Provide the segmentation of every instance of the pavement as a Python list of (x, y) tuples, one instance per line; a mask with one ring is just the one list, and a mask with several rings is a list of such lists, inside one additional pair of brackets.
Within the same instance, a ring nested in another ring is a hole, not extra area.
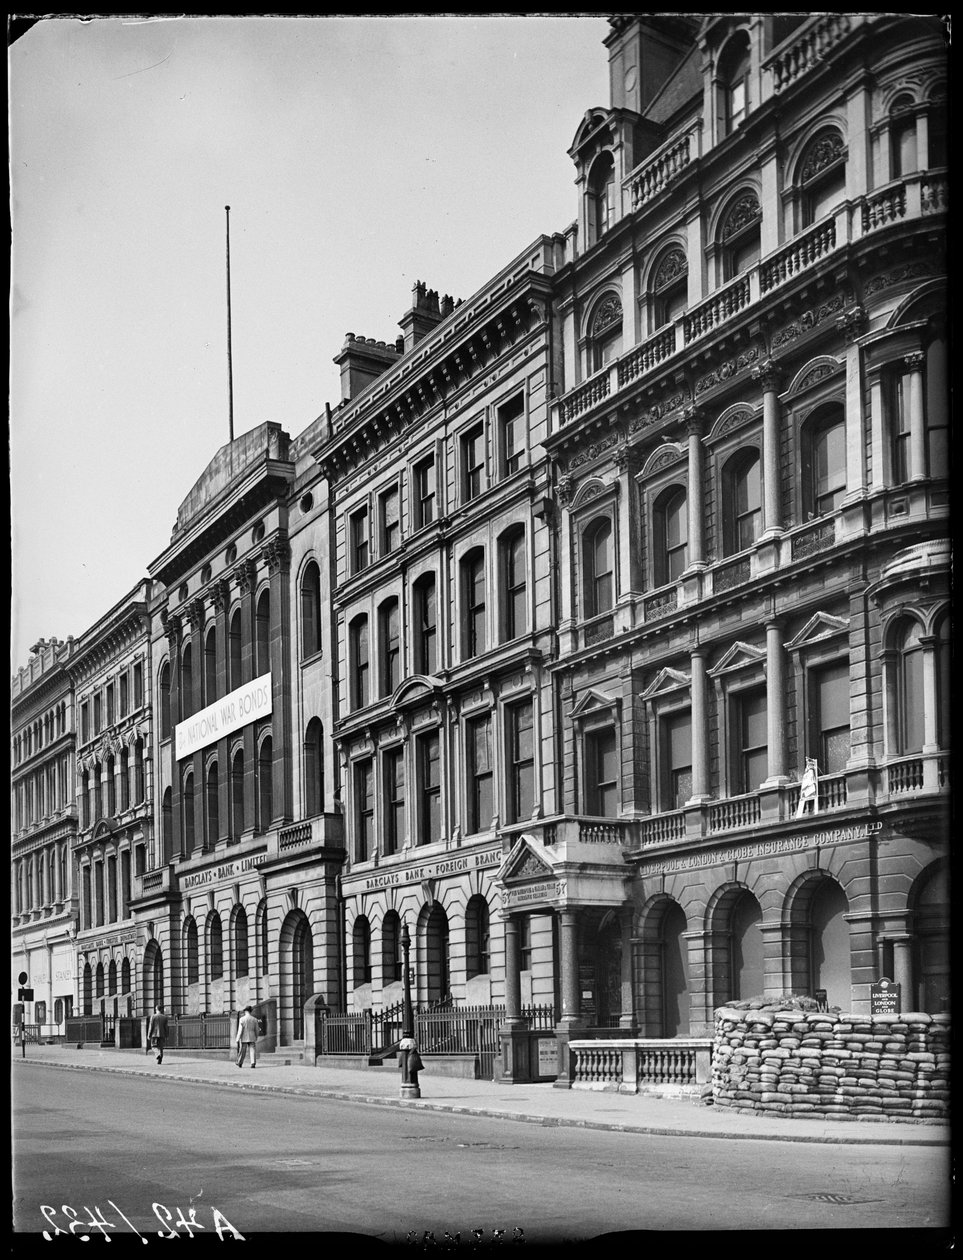
[(30, 1065), (53, 1069), (107, 1072), (135, 1077), (164, 1078), (237, 1090), (332, 1098), (363, 1104), (482, 1116), (537, 1124), (692, 1137), (839, 1144), (919, 1146), (950, 1145), (950, 1124), (869, 1119), (792, 1118), (769, 1113), (743, 1112), (687, 1098), (580, 1089), (557, 1089), (551, 1084), (517, 1084), (444, 1077), (427, 1070), (419, 1075), (421, 1099), (401, 1099), (398, 1066), (390, 1060), (382, 1067), (348, 1068), (325, 1062), (316, 1067), (278, 1052), (260, 1056), (255, 1071), (246, 1064), (240, 1070), (226, 1054), (195, 1054), (181, 1050), (167, 1050), (161, 1066), (143, 1050), (28, 1044), (25, 1056), (14, 1046), (12, 1064), (14, 1074)]

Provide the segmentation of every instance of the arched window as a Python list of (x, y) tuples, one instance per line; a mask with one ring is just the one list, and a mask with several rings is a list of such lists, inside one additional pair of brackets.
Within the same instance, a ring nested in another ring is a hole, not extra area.
[(173, 823), (172, 800), (172, 790), (169, 786), (164, 792), (162, 804), (162, 847), (161, 864), (165, 864), (172, 860), (173, 852)]
[(302, 656), (306, 658), (314, 655), (321, 650), (321, 589), (320, 570), (318, 564), (311, 560), (304, 570), (301, 585), (301, 610)]
[(130, 959), (126, 957), (122, 960), (121, 971), (120, 991), (125, 994), (131, 992), (131, 968)]
[(425, 574), (414, 585), (415, 651), (415, 671), (420, 674), (433, 675), (437, 669), (437, 616), (436, 591), (434, 574)]
[(160, 672), (159, 687), (161, 716), (160, 714), (161, 729), (160, 736), (163, 741), (171, 738), (171, 725), (170, 664), (165, 662)]
[(210, 917), (209, 924), (209, 975), (211, 980), (222, 979), (224, 970), (223, 963), (223, 936), (221, 918), (215, 910)]
[(111, 959), (108, 967), (107, 980), (107, 992), (108, 996), (114, 996), (117, 992), (117, 971), (116, 960)]
[(378, 611), (379, 646), (380, 654), (380, 696), (390, 696), (400, 683), (402, 671), (399, 603), (397, 598), (392, 598), (383, 602)]
[(231, 765), (231, 836), (235, 842), (239, 840), (245, 828), (244, 775), (244, 757), (243, 750), (239, 748), (235, 753)]
[(81, 803), (82, 827), (86, 828), (90, 826), (91, 822), (90, 793), (90, 776), (88, 771), (84, 769), (81, 779)]
[(688, 266), (686, 257), (681, 247), (675, 244), (664, 251), (654, 269), (650, 291), (650, 321), (652, 332), (678, 319), (687, 308), (688, 294)]
[(747, 190), (740, 194), (729, 208), (722, 220), (719, 232), (719, 242), (722, 265), (722, 280), (727, 281), (745, 273), (759, 260), (761, 249), (761, 211), (757, 195), (753, 190)]
[(193, 691), (193, 674), (192, 651), (191, 645), (187, 642), (182, 649), (180, 691), (180, 708), (182, 717), (186, 717), (193, 713), (195, 708), (195, 703)]
[(846, 437), (844, 408), (839, 404), (830, 404), (818, 410), (806, 423), (802, 436), (802, 475), (803, 511), (805, 519), (812, 519), (834, 512), (840, 507), (846, 491)]
[(930, 341), (926, 349), (924, 414), (925, 419), (927, 450), (927, 472), (930, 477), (947, 477), (949, 466), (948, 417), (948, 371), (946, 342), (941, 336)]
[(482, 895), (474, 895), (469, 900), (466, 910), (466, 957), (467, 979), (490, 973), (490, 917), (488, 903)]
[(403, 979), (403, 956), (401, 944), (400, 918), (396, 911), (390, 910), (384, 916), (382, 927), (382, 975), (384, 985), (399, 982)]
[(93, 768), (94, 806), (94, 820), (96, 821), (102, 818), (103, 814), (102, 785), (102, 769), (101, 765), (98, 761)]
[(749, 108), (749, 88), (750, 48), (748, 32), (741, 30), (734, 33), (726, 45), (719, 59), (717, 99), (717, 108), (720, 139), (731, 134), (745, 118)]
[(324, 804), (324, 771), (323, 728), (319, 719), (315, 717), (308, 723), (304, 740), (305, 812), (307, 817), (317, 816), (323, 812)]
[(248, 921), (246, 911), (243, 906), (238, 905), (234, 907), (233, 920), (234, 972), (236, 978), (246, 978), (249, 973)]
[(584, 572), (583, 601), (585, 618), (594, 617), (610, 610), (614, 601), (614, 581), (612, 543), (612, 524), (608, 517), (592, 522), (583, 535), (582, 549)]
[(463, 650), (463, 658), (470, 659), (484, 652), (487, 645), (486, 622), (486, 583), (484, 551), (480, 548), (474, 548), (466, 554), (461, 563)]
[(750, 547), (760, 535), (762, 526), (762, 510), (760, 460), (758, 450), (751, 449), (742, 452), (728, 461), (723, 470), (722, 485), (723, 529), (723, 555), (730, 555)]
[(93, 976), (90, 964), (86, 963), (84, 967), (82, 987), (83, 1014), (88, 1015), (92, 1015), (93, 1011)]
[(889, 110), (889, 127), (891, 178), (896, 179), (919, 170), (915, 101), (909, 94), (903, 93), (894, 99)]
[(938, 710), (937, 715), (937, 728), (939, 748), (949, 749), (951, 704), (951, 656), (950, 623), (948, 617), (943, 617), (937, 627), (936, 636), (937, 697)]
[(242, 671), (242, 636), (240, 611), (238, 608), (231, 618), (229, 636), (229, 663), (230, 689), (235, 690), (242, 685), (243, 680)]
[(104, 967), (102, 962), (98, 962), (95, 975), (95, 997), (102, 998), (105, 993), (105, 976)]
[(119, 803), (121, 811), (128, 810), (130, 803), (130, 752), (128, 746), (124, 744), (120, 753), (120, 799)]
[(116, 776), (115, 759), (113, 754), (109, 754), (106, 761), (107, 791), (107, 817), (113, 817), (116, 813)]
[(265, 589), (258, 600), (255, 620), (256, 624), (256, 676), (262, 676), (270, 671), (270, 656), (269, 649), (270, 627), (270, 591)]
[(194, 788), (194, 780), (193, 773), (189, 773), (185, 776), (182, 797), (182, 807), (183, 815), (182, 830), (184, 855), (189, 858), (195, 849)]
[(617, 293), (609, 292), (601, 299), (594, 310), (589, 327), (590, 369), (594, 373), (622, 354), (622, 327), (623, 313), (621, 299)]
[(216, 630), (212, 625), (205, 638), (204, 657), (204, 676), (205, 680), (204, 701), (207, 706), (211, 704), (218, 698), (217, 681)]
[(268, 931), (268, 913), (267, 900), (263, 897), (258, 903), (255, 918), (256, 958), (257, 967), (259, 976), (267, 977), (269, 959), (268, 944), (269, 940)]
[(219, 836), (219, 799), (218, 766), (215, 760), (208, 769), (206, 789), (206, 842), (209, 847), (215, 847)]
[(686, 491), (682, 487), (674, 486), (664, 491), (656, 501), (653, 509), (654, 529), (654, 545), (653, 568), (655, 585), (660, 586), (676, 581), (688, 565), (688, 527)]
[(367, 705), (369, 698), (369, 663), (368, 618), (364, 614), (354, 618), (350, 624), (349, 631), (350, 704), (353, 710)]
[(356, 918), (353, 928), (352, 936), (353, 946), (353, 969), (354, 987), (358, 987), (371, 982), (371, 935), (369, 922), (366, 916), (361, 915)]
[(921, 626), (914, 620), (907, 620), (899, 629), (895, 639), (896, 655), (896, 691), (895, 695), (897, 751), (902, 754), (918, 753), (922, 750), (924, 739), (924, 714), (923, 647), (921, 639)]
[(504, 534), (500, 542), (500, 564), (502, 585), (501, 636), (503, 642), (509, 641), (525, 633), (527, 626), (527, 575), (525, 533), (524, 526), (517, 526)]
[(199, 983), (199, 959), (198, 934), (196, 922), (193, 917), (189, 917), (185, 920), (184, 931), (184, 952), (186, 981), (188, 985)]
[(261, 743), (258, 756), (258, 790), (260, 831), (263, 833), (269, 830), (273, 816), (273, 744), (271, 736), (266, 736)]
[(613, 157), (610, 152), (606, 151), (599, 155), (592, 167), (588, 182), (589, 210), (589, 228), (590, 244), (596, 243), (615, 222), (615, 170)]
[(143, 737), (138, 737), (134, 745), (134, 789), (135, 803), (142, 803), (145, 799), (144, 743)]
[(800, 227), (807, 227), (831, 212), (844, 201), (846, 193), (846, 155), (842, 135), (834, 128), (828, 128), (819, 132), (807, 145), (800, 158), (797, 181), (800, 215)]
[(948, 106), (944, 85), (938, 85), (931, 94), (928, 102), (927, 127), (927, 169), (947, 166), (948, 140), (947, 128)]

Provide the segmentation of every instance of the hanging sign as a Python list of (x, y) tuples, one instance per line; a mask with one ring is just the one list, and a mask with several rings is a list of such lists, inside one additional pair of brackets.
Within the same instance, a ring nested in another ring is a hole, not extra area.
[(222, 699), (192, 715), (175, 727), (175, 757), (179, 760), (211, 744), (256, 720), (272, 714), (272, 675), (267, 673), (230, 693)]

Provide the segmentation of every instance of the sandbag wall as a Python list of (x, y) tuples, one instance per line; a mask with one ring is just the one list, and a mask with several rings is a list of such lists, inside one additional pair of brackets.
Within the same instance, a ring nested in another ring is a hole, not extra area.
[(785, 1002), (769, 1003), (759, 1001), (734, 1003), (716, 1010), (712, 1073), (712, 1104), (792, 1116), (919, 1121), (931, 1121), (949, 1118), (950, 1016), (912, 1012), (898, 1015), (866, 1016), (800, 1009)]

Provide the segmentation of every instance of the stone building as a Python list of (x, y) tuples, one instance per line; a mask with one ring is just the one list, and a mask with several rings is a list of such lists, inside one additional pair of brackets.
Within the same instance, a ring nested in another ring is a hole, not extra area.
[[(319, 816), (320, 736), (312, 753), (295, 734), (295, 721), (309, 733), (313, 716), (323, 721), (327, 693), (319, 670), (302, 670), (294, 631), (289, 518), (294, 508), (290, 494), (296, 472), (290, 439), (277, 424), (264, 423), (219, 450), (180, 507), (169, 547), (148, 567), (155, 586), (151, 609), (152, 688), (159, 727), (155, 744), (156, 849), (136, 891), (132, 912), (148, 937), (143, 958), (145, 1012), (161, 997), (176, 1014), (225, 1016), (248, 1003), (257, 1004), (273, 1041), (282, 1045), (304, 1038), (304, 1008), (315, 992), (337, 987), (336, 879), (341, 857), (336, 836)], [(322, 572), (326, 561), (321, 536), (317, 540)]]
[[(546, 446), (558, 479), (559, 651), (551, 669), (560, 707), (564, 817), (607, 820), (608, 880), (619, 906), (575, 906), (578, 969), (563, 986), (563, 1022), (574, 1029), (608, 1022), (653, 1038), (708, 1033), (714, 1007), (734, 998), (794, 991), (867, 1012), (872, 981), (895, 977), (910, 1009), (941, 1010), (948, 999), (946, 829), (949, 669), (945, 285), (946, 59), (939, 22), (893, 16), (614, 18), (608, 39), (612, 105), (587, 112), (572, 145), (580, 199), (576, 258), (553, 279), (565, 374)], [(546, 878), (544, 905), (559, 916), (572, 904)], [(799, 790), (810, 758), (819, 780), (815, 803)]]
[(77, 832), (74, 846), (77, 880), (76, 962), (78, 1014), (135, 1017), (140, 1014), (140, 960), (142, 956), (131, 909), (135, 877), (144, 875), (153, 848), (154, 822), (152, 781), (153, 731), (149, 682), (151, 671), (149, 628), (150, 581), (143, 580), (73, 644), (68, 670), (77, 716), (76, 778), (73, 790), (77, 804)]
[[(72, 847), (78, 830), (74, 786), (76, 748), (73, 699), (68, 669), (74, 650), (74, 641), (41, 640), (32, 648), (30, 662), (13, 676), (11, 692), (11, 917), (11, 997), (15, 1025), (23, 1014), (51, 1035), (62, 1035), (67, 1017), (75, 1010), (76, 992), (74, 935), (76, 891)], [(24, 1010), (17, 1000), (20, 974), (26, 972), (35, 999)]]

